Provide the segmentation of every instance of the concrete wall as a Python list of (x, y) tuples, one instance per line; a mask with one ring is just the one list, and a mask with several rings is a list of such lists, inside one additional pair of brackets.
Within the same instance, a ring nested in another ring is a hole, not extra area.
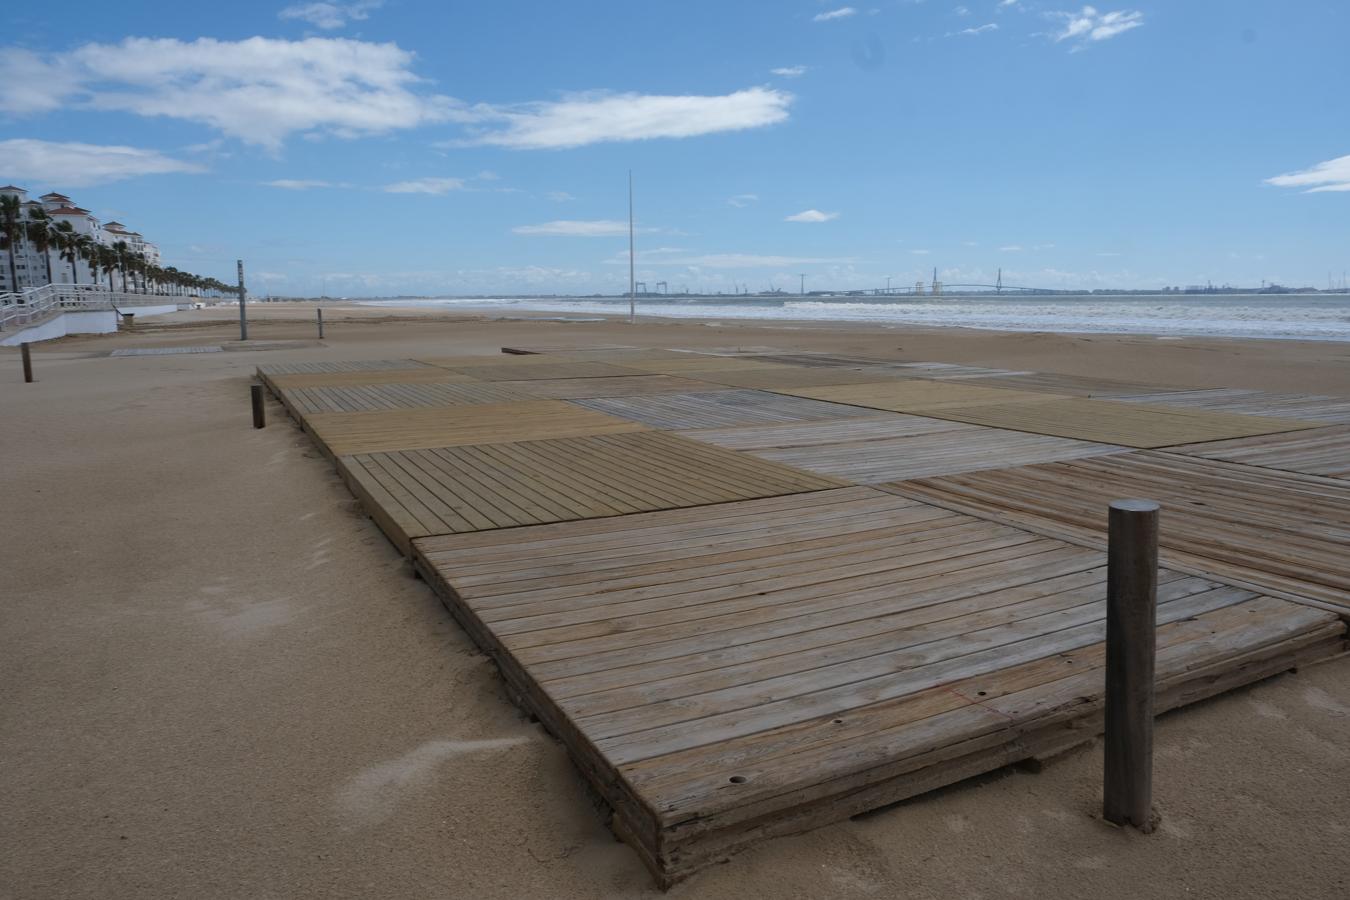
[[(16, 346), (21, 343), (46, 341), (70, 334), (99, 334), (112, 333), (118, 331), (118, 316), (113, 310), (94, 310), (65, 312), (43, 323), (14, 332), (0, 332), (0, 346)], [(137, 319), (150, 316), (175, 312), (179, 307), (175, 304), (153, 306), (127, 307), (125, 311), (134, 313)]]

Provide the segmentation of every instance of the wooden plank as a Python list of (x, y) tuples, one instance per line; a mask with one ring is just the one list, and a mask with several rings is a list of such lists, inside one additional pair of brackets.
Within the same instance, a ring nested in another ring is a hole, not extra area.
[(536, 397), (554, 399), (579, 399), (628, 396), (659, 393), (685, 393), (719, 389), (717, 385), (685, 378), (655, 374), (644, 374), (633, 376), (620, 376), (597, 378), (542, 379), (521, 381), (500, 381), (495, 384), (511, 387)]
[[(413, 538), (625, 514), (837, 488), (839, 482), (746, 457), (661, 432), (638, 432), (626, 434), (357, 454), (338, 457), (345, 476), (358, 496), (389, 514), (375, 519), (398, 547), (406, 549)], [(523, 572), (524, 561), (517, 556), (515, 566)]]
[(1327, 423), (1350, 423), (1350, 398), (1276, 393), (1238, 389), (1213, 389), (1207, 390), (1156, 392), (1137, 392), (1117, 398), (1123, 401), (1192, 409), (1199, 409)]
[(512, 357), (510, 362), (499, 362), (489, 365), (464, 365), (452, 367), (453, 371), (484, 381), (511, 381), (573, 379), (640, 375), (642, 372), (602, 362), (588, 361), (560, 361), (547, 356)]
[(1170, 447), (1167, 452), (1307, 474), (1350, 479), (1350, 426), (1335, 426), (1326, 428)]
[(724, 391), (575, 400), (577, 405), (618, 417), (665, 429), (685, 429), (853, 418), (876, 415), (873, 411), (855, 407), (758, 391), (729, 389)]
[(924, 408), (925, 415), (987, 426), (1139, 448), (1157, 448), (1180, 444), (1314, 428), (1315, 424), (1292, 419), (1266, 418), (1200, 410), (1178, 410), (1172, 408), (1084, 398), (1069, 398), (1040, 402), (991, 405), (958, 405)]
[(1194, 567), (1250, 583), (1330, 603), (1350, 612), (1350, 574), (1344, 565), (1345, 545), (1350, 539), (1350, 484), (1343, 480), (1298, 474), (1160, 452), (1141, 452), (1074, 461), (987, 471), (888, 484), (883, 487), (909, 497), (1070, 538), (1096, 547), (1104, 544), (1106, 503), (1122, 497), (1143, 497), (1163, 504), (1162, 552), (1165, 563)]
[(978, 377), (973, 383), (980, 386), (1052, 393), (1073, 396), (1113, 398), (1148, 393), (1164, 396), (1173, 389), (1162, 385), (1137, 382), (1127, 382), (1101, 378), (1051, 373), (1025, 372), (1012, 374), (996, 374)]
[[(896, 416), (900, 421), (872, 419), (766, 427), (683, 432), (688, 437), (751, 452), (756, 457), (859, 483), (874, 483), (1087, 457), (1126, 451), (1124, 447), (964, 424), (917, 416)], [(839, 435), (834, 441), (823, 439), (832, 432)]]
[(945, 382), (914, 378), (866, 384), (782, 390), (781, 393), (884, 410), (932, 415), (934, 411), (953, 407), (993, 405), (997, 406), (1046, 403), (1059, 397), (1045, 393), (988, 388), (964, 382)]
[(563, 401), (532, 400), (512, 403), (347, 413), (314, 413), (306, 416), (306, 424), (334, 455), (386, 451), (618, 433), (642, 430), (643, 425), (573, 406)]
[(393, 359), (388, 360), (333, 361), (327, 362), (302, 362), (258, 365), (257, 369), (260, 374), (271, 376), (310, 373), (368, 372), (384, 370), (404, 370), (421, 367), (426, 364), (410, 359)]
[(348, 412), (383, 409), (400, 409), (477, 404), (503, 403), (521, 400), (538, 400), (536, 395), (498, 383), (376, 383), (341, 387), (313, 387), (284, 391), (305, 413)]
[[(807, 494), (414, 540), (415, 563), (477, 641), (492, 654), (518, 698), (563, 740), (582, 771), (615, 811), (615, 827), (665, 884), (764, 836), (831, 821), (1025, 757), (1090, 739), (1099, 727), (1105, 564), (1102, 552), (866, 488), (840, 488)], [(1159, 579), (1159, 709), (1165, 709), (1341, 649), (1345, 628), (1334, 616), (1208, 578), (1164, 570)]]
[(420, 366), (412, 368), (374, 370), (359, 370), (332, 372), (308, 372), (292, 374), (270, 374), (267, 379), (277, 388), (337, 387), (359, 385), (438, 383), (469, 383), (475, 380), (469, 376), (429, 366)]

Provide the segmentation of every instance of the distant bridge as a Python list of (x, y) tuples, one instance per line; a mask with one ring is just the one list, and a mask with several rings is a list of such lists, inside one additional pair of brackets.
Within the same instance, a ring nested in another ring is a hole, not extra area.
[[(941, 282), (941, 294), (966, 292), (970, 291), (991, 292), (998, 294), (1006, 293), (1029, 294), (1053, 294), (1062, 292), (1055, 289), (1008, 285), (1009, 284), (966, 284)], [(913, 295), (931, 296), (931, 294), (916, 294), (915, 287), (873, 288), (872, 293), (880, 295)], [(925, 287), (931, 290), (931, 286), (926, 284)]]

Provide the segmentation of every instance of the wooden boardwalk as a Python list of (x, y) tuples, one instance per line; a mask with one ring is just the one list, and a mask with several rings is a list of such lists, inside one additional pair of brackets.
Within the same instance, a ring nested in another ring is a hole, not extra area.
[(1167, 563), (1212, 572), (1270, 589), (1318, 600), (1350, 613), (1350, 567), (1346, 564), (1350, 533), (1350, 482), (1162, 452), (1135, 452), (1073, 461), (969, 473), (893, 484), (886, 487), (902, 495), (1098, 546), (1104, 542), (1107, 503), (1119, 497), (1145, 497), (1159, 501), (1163, 507), (1160, 547)]
[(1122, 452), (1127, 448), (1029, 433), (1007, 431), (917, 416), (897, 415), (890, 419), (857, 419), (834, 422), (685, 432), (686, 436), (722, 446), (748, 451), (756, 457), (863, 484), (911, 479), (969, 471), (1080, 458)]
[[(833, 821), (996, 767), (1091, 740), (1102, 706), (1105, 559), (1100, 552), (861, 487), (791, 497), (415, 541), (417, 564), (474, 638), (493, 655), (519, 698), (559, 737), (614, 810), (614, 826), (667, 884), (723, 857), (748, 842)], [(1334, 615), (1207, 579), (1164, 570), (1160, 588), (1157, 685), (1159, 709), (1189, 702), (1338, 650), (1345, 625)]]
[[(560, 739), (613, 813), (612, 825), (666, 885), (763, 837), (805, 829), (1090, 739), (1100, 730), (1104, 577), (1102, 525), (1108, 500), (1142, 494), (1164, 503), (1157, 684), (1160, 711), (1338, 652), (1350, 611), (1347, 427), (1324, 425), (1339, 401), (1281, 402), (1279, 416), (1250, 416), (1158, 388), (980, 367), (764, 351), (757, 357), (611, 347), (548, 353), (261, 365), (259, 376), (330, 457), (366, 510), (498, 665), (516, 697)], [(1098, 391), (1178, 401), (1137, 404), (1085, 398)]]

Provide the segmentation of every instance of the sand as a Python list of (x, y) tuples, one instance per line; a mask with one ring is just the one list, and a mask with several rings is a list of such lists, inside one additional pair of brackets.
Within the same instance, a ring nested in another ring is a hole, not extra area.
[[(217, 344), (237, 337), (224, 309), (184, 313), (140, 325), (136, 334), (66, 339), (36, 347), (37, 384), (21, 384), (16, 350), (1, 350), (3, 595), (0, 618), (0, 897), (633, 897), (656, 894), (635, 855), (614, 839), (562, 748), (511, 706), (493, 669), (357, 506), (331, 467), (272, 402), (268, 429), (250, 429), (246, 388), (257, 363), (492, 352), (504, 344), (803, 348), (1177, 383), (1350, 395), (1350, 345), (893, 329), (471, 321), (411, 313), (329, 309), (326, 346), (315, 345), (310, 308), (253, 308), (253, 339), (303, 342), (288, 349), (109, 359), (111, 348)], [(1343, 897), (1350, 893), (1350, 660), (1340, 658), (1163, 717), (1157, 732), (1156, 798), (1162, 830), (1148, 837), (1106, 826), (1098, 817), (1101, 750), (1098, 744), (1047, 765), (1041, 772), (1003, 771), (809, 834), (768, 842), (673, 889), (669, 897)]]

